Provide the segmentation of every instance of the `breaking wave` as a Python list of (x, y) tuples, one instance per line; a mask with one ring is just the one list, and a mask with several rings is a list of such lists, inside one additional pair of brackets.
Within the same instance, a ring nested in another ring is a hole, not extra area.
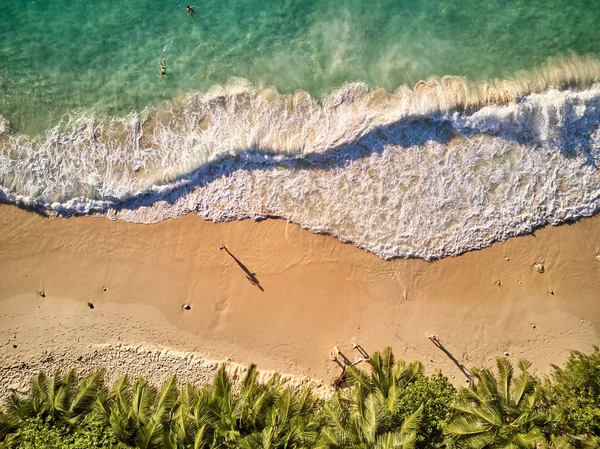
[(402, 257), (440, 258), (479, 248), (546, 224), (558, 224), (600, 211), (600, 85), (600, 61), (593, 58), (572, 57), (552, 61), (536, 72), (519, 74), (510, 80), (473, 84), (455, 76), (420, 82), (412, 89), (403, 86), (393, 93), (369, 89), (364, 83), (348, 83), (319, 102), (300, 90), (290, 96), (240, 80), (202, 92), (185, 93), (158, 107), (124, 117), (105, 117), (84, 110), (66, 114), (59, 124), (38, 138), (12, 132), (7, 120), (0, 120), (0, 200), (57, 215), (100, 214), (110, 218), (150, 223), (192, 212), (215, 221), (275, 216), (290, 220), (316, 232), (327, 232), (385, 258)]

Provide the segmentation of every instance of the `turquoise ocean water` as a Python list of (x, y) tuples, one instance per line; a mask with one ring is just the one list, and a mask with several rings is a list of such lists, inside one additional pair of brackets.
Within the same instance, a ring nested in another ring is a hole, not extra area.
[[(109, 114), (121, 114), (148, 106), (173, 97), (180, 90), (203, 90), (236, 76), (275, 87), (282, 93), (303, 89), (318, 97), (349, 81), (364, 81), (374, 88), (381, 87), (390, 91), (403, 84), (412, 85), (431, 76), (455, 75), (474, 80), (509, 77), (519, 70), (537, 68), (549, 58), (571, 54), (600, 54), (600, 2), (577, 0), (337, 0), (202, 0), (194, 17), (186, 16), (184, 3), (153, 0), (130, 2), (119, 0), (0, 0), (0, 113), (18, 130), (35, 133), (54, 123), (68, 109), (92, 107)], [(158, 82), (158, 60), (166, 57), (169, 76), (168, 81)]]
[[(193, 17), (185, 14), (186, 4), (166, 1), (0, 0), (0, 200), (63, 215), (94, 213), (148, 223), (190, 212), (215, 220), (276, 216), (295, 221), (316, 232), (328, 232), (384, 257), (417, 256), (429, 259), (464, 252), (542, 226), (589, 215), (600, 209), (599, 175), (600, 59), (600, 2), (577, 0), (371, 0), (261, 0), (201, 1)], [(165, 58), (168, 76), (160, 82), (158, 62)]]

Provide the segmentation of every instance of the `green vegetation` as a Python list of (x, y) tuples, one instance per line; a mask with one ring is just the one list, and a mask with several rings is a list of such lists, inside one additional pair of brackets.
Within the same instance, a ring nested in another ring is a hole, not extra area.
[(109, 389), (104, 386), (102, 370), (79, 380), (73, 371), (48, 377), (42, 372), (33, 377), (28, 395), (13, 393), (6, 398), (0, 416), (0, 448), (39, 448), (145, 448), (187, 449), (214, 448), (362, 448), (427, 449), (441, 447), (461, 449), (505, 448), (518, 449), (600, 448), (600, 353), (597, 348), (591, 355), (573, 352), (563, 368), (555, 367), (552, 375), (543, 382), (528, 372), (529, 362), (519, 361), (517, 373), (507, 358), (498, 359), (495, 372), (489, 369), (473, 370), (469, 387), (456, 390), (440, 372), (427, 377), (421, 364), (395, 361), (391, 348), (375, 354), (368, 361), (368, 371), (352, 366), (344, 371), (345, 387), (327, 399), (316, 398), (309, 389), (290, 389), (279, 376), (274, 376), (266, 383), (259, 383), (256, 366), (251, 366), (242, 382), (233, 386), (223, 366), (218, 370), (212, 385), (201, 388), (188, 384), (179, 389), (173, 376), (158, 389), (142, 378), (133, 381), (124, 376)]
[(449, 439), (459, 448), (506, 447), (525, 448), (535, 448), (537, 443), (542, 440), (541, 430), (549, 421), (548, 410), (541, 405), (539, 388), (535, 379), (527, 370), (531, 364), (524, 361), (519, 362), (520, 374), (513, 378), (513, 367), (506, 358), (497, 359), (498, 378), (488, 369), (473, 371), (473, 384), (471, 388), (461, 388), (453, 405), (455, 414), (445, 432)]

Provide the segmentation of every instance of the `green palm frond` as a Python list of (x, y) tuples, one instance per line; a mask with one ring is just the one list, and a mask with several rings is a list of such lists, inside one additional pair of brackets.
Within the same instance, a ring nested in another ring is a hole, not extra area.
[(255, 388), (255, 387), (258, 382), (258, 373), (256, 364), (251, 364), (248, 368), (248, 370), (241, 384), (241, 388), (242, 392), (251, 389)]
[(496, 431), (492, 430), (492, 431), (477, 435), (470, 435), (459, 441), (456, 446), (461, 449), (470, 449), (499, 448), (504, 448), (508, 449), (507, 445), (499, 438)]
[(51, 405), (51, 414), (57, 421), (64, 416), (67, 411), (68, 403), (68, 391), (65, 385), (61, 385), (56, 391)]
[(403, 434), (400, 432), (389, 432), (379, 437), (374, 447), (376, 449), (385, 449), (389, 448), (396, 449), (414, 449), (416, 442), (416, 433)]
[(188, 382), (181, 390), (179, 397), (180, 406), (186, 408), (187, 410), (191, 410), (199, 399), (201, 393), (198, 388)]
[[(398, 369), (398, 373), (395, 377), (396, 381), (399, 385), (403, 387), (411, 383), (424, 374), (424, 366), (420, 361), (416, 361), (411, 363), (406, 367), (400, 371)], [(404, 363), (402, 360), (402, 366)]]
[(392, 372), (392, 375), (396, 382), (397, 383), (406, 375), (405, 372), (407, 368), (406, 362), (403, 360), (398, 360), (395, 365)]
[(416, 433), (420, 426), (424, 417), (424, 407), (422, 403), (421, 406), (413, 413), (404, 419), (400, 429), (400, 434)]
[(295, 414), (300, 414), (304, 415), (313, 413), (315, 409), (316, 399), (313, 395), (309, 387), (306, 387), (299, 391), (295, 390), (293, 396), (293, 403), (292, 408), (296, 411)]
[(542, 436), (540, 430), (536, 428), (526, 433), (517, 433), (512, 439), (512, 443), (517, 447), (521, 449), (534, 449), (537, 447), (537, 443), (542, 441)]
[(66, 392), (66, 399), (63, 405), (66, 411), (71, 410), (71, 402), (76, 396), (79, 384), (79, 379), (74, 369), (71, 369), (64, 374), (62, 379), (63, 387)]
[(110, 427), (117, 440), (126, 445), (130, 446), (134, 444), (134, 440), (136, 429), (135, 420), (133, 419), (131, 410), (127, 410), (123, 411), (116, 407), (110, 409), (110, 414), (108, 417), (108, 424)]
[(163, 428), (161, 422), (153, 418), (148, 418), (148, 421), (138, 429), (136, 441), (136, 447), (140, 449), (159, 449), (163, 444)]
[(264, 440), (263, 432), (257, 432), (246, 436), (239, 441), (238, 444), (239, 448), (244, 449), (262, 449), (264, 446), (265, 448), (263, 438)]
[(132, 401), (133, 397), (131, 385), (127, 375), (125, 375), (118, 380), (113, 387), (110, 398), (115, 404), (118, 409), (123, 412), (131, 408)]
[(86, 414), (90, 412), (96, 400), (101, 389), (104, 374), (104, 370), (100, 370), (87, 376), (79, 384), (74, 390), (74, 395), (69, 405), (68, 415), (72, 422), (76, 422), (82, 420)]
[(174, 408), (177, 402), (178, 394), (175, 376), (172, 376), (164, 382), (157, 394), (154, 406), (154, 414), (159, 416), (168, 415)]
[[(348, 367), (345, 371), (345, 377), (348, 385), (353, 386), (358, 386), (363, 389), (361, 391), (367, 392), (371, 390), (371, 379), (361, 370), (354, 366)], [(373, 359), (371, 357), (371, 362)]]
[(483, 369), (479, 370), (476, 370), (474, 376), (477, 381), (476, 383), (471, 384), (469, 390), (478, 392), (478, 397), (481, 398), (481, 402), (497, 401), (500, 400), (500, 396), (498, 386), (498, 382), (493, 372), (488, 369)]
[(478, 420), (476, 417), (468, 415), (463, 415), (455, 418), (445, 427), (444, 434), (453, 438), (462, 436), (479, 435), (486, 433), (492, 430), (491, 426)]
[(288, 389), (282, 394), (277, 397), (275, 404), (275, 409), (277, 412), (278, 422), (285, 423), (295, 414), (292, 408), (293, 404), (292, 399), (292, 392)]
[(133, 393), (131, 405), (132, 412), (136, 419), (142, 424), (150, 420), (152, 399), (151, 396), (151, 389), (147, 382), (144, 378), (139, 378), (135, 383), (133, 387)]
[(343, 432), (345, 429), (346, 422), (349, 414), (347, 407), (341, 402), (339, 395), (334, 395), (325, 405), (322, 412), (324, 421), (328, 427)]
[(540, 402), (540, 392), (535, 378), (528, 373), (529, 363), (522, 360), (519, 364), (520, 373), (514, 377), (512, 364), (505, 357), (497, 360), (498, 378), (489, 369), (473, 370), (474, 382), (469, 389), (461, 388), (452, 407), (457, 412), (445, 429), (445, 435), (454, 442), (459, 449), (503, 448), (524, 449), (534, 449), (540, 437), (540, 427), (548, 423), (549, 417)]
[(473, 385), (469, 388), (461, 388), (458, 393), (457, 397), (457, 401), (468, 403), (485, 404), (486, 400), (484, 394), (480, 395), (476, 386)]
[(36, 413), (40, 415), (46, 414), (49, 408), (49, 404), (54, 401), (49, 397), (49, 379), (42, 371), (32, 377), (32, 384), (31, 395), (33, 407)]
[(503, 416), (502, 412), (492, 404), (481, 404), (478, 406), (472, 408), (471, 413), (476, 416), (481, 420), (486, 423), (493, 426), (502, 426), (506, 421)]
[(374, 444), (378, 433), (378, 425), (382, 422), (384, 413), (381, 403), (374, 394), (369, 394), (365, 400), (364, 411), (359, 421), (361, 433), (367, 443)]
[(215, 377), (212, 390), (213, 396), (222, 400), (230, 401), (231, 389), (231, 383), (225, 370), (225, 367), (222, 365), (218, 370)]
[(371, 367), (370, 386), (371, 386), (387, 394), (387, 391), (391, 382), (391, 375), (394, 359), (391, 348), (388, 347), (384, 349), (383, 354), (377, 352), (373, 353), (369, 361)]
[(5, 399), (6, 414), (7, 418), (15, 425), (20, 425), (30, 418), (37, 416), (37, 412), (34, 408), (33, 400), (29, 397), (23, 397), (13, 392)]
[(513, 368), (511, 363), (505, 358), (497, 358), (498, 380), (498, 389), (499, 397), (506, 403), (510, 403), (510, 389), (513, 373)]
[(348, 440), (347, 433), (344, 429), (327, 427), (324, 427), (321, 432), (318, 446), (328, 448), (339, 448), (346, 447), (346, 441)]
[(205, 447), (207, 447), (210, 441), (209, 434), (207, 431), (207, 426), (206, 424), (198, 428), (194, 436), (193, 443), (193, 449), (199, 449)]
[(396, 382), (393, 382), (388, 391), (388, 396), (384, 399), (384, 403), (388, 413), (393, 413), (398, 407), (400, 402), (400, 398), (402, 393), (402, 389), (398, 386)]
[(55, 411), (55, 400), (60, 391), (63, 387), (63, 383), (61, 374), (60, 370), (56, 369), (54, 376), (47, 379), (47, 391), (45, 392), (47, 412), (53, 416)]
[(376, 449), (394, 449), (399, 448), (394, 440), (394, 435), (391, 433), (386, 433), (378, 438), (376, 442), (377, 443), (372, 446)]
[(514, 378), (511, 386), (511, 390), (510, 395), (515, 406), (518, 407), (520, 406), (521, 402), (526, 395), (532, 392), (535, 384), (534, 384), (526, 370), (523, 370), (518, 376)]

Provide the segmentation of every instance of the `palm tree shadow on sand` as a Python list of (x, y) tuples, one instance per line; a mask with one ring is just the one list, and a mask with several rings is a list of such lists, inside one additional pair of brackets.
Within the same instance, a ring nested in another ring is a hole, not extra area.
[(261, 291), (265, 291), (263, 287), (261, 286), (259, 281), (257, 278), (255, 273), (253, 273), (238, 259), (225, 247), (222, 248), (234, 259), (234, 260), (238, 265), (244, 272), (246, 274), (246, 278), (250, 281), (249, 282), (258, 287)]
[(471, 372), (452, 355), (445, 347), (440, 341), (437, 335), (433, 334), (433, 335), (428, 336), (431, 342), (443, 352), (446, 353), (445, 354), (470, 381), (472, 376)]

